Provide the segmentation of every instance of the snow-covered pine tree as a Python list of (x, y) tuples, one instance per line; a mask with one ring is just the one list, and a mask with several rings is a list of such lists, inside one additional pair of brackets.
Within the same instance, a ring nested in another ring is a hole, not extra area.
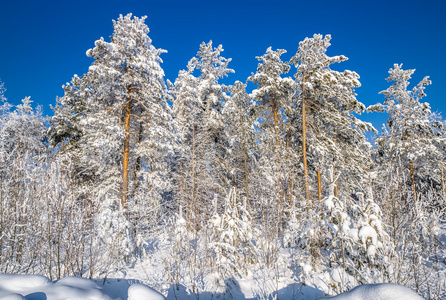
[(444, 139), (441, 133), (443, 124), (431, 111), (429, 103), (420, 101), (425, 97), (425, 86), (431, 84), (428, 76), (424, 77), (412, 90), (408, 90), (409, 82), (415, 70), (403, 70), (401, 65), (396, 64), (389, 71), (388, 81), (393, 83), (389, 88), (381, 92), (386, 98), (383, 104), (371, 105), (368, 110), (388, 113), (387, 128), (377, 140), (377, 152), (380, 157), (386, 156), (389, 160), (397, 162), (399, 159), (408, 172), (413, 192), (413, 198), (417, 198), (417, 189), (421, 189), (423, 184), (439, 186), (442, 182), (441, 171), (444, 167), (442, 150), (444, 146)]
[(281, 77), (288, 72), (290, 67), (287, 63), (282, 61), (281, 56), (287, 51), (282, 49), (274, 51), (270, 46), (264, 55), (256, 57), (260, 62), (257, 68), (257, 72), (249, 77), (248, 80), (256, 84), (257, 88), (252, 91), (251, 97), (256, 100), (257, 104), (255, 107), (256, 117), (261, 119), (259, 129), (259, 137), (261, 141), (259, 146), (262, 154), (261, 161), (261, 169), (266, 182), (270, 187), (270, 193), (267, 197), (269, 203), (262, 203), (259, 205), (264, 205), (267, 213), (267, 217), (265, 227), (271, 229), (271, 237), (277, 238), (282, 229), (283, 215), (284, 210), (287, 206), (286, 200), (291, 198), (292, 192), (290, 187), (291, 173), (292, 166), (288, 165), (285, 160), (288, 156), (287, 152), (289, 149), (286, 137), (285, 119), (284, 112), (290, 104), (294, 83), (290, 77)]
[[(88, 82), (92, 89), (91, 97), (87, 99), (88, 118), (87, 123), (91, 128), (87, 134), (86, 138), (92, 145), (110, 151), (102, 151), (102, 157), (106, 165), (113, 163), (117, 160), (121, 162), (122, 167), (120, 171), (122, 178), (120, 193), (122, 207), (126, 210), (128, 198), (136, 193), (135, 186), (139, 180), (139, 174), (131, 174), (141, 168), (141, 159), (144, 158), (148, 169), (161, 171), (159, 163), (164, 159), (159, 155), (166, 147), (166, 140), (169, 136), (167, 124), (168, 120), (168, 107), (165, 97), (166, 90), (163, 77), (164, 73), (160, 65), (162, 61), (159, 55), (166, 51), (154, 47), (148, 35), (149, 30), (145, 22), (146, 17), (138, 18), (129, 14), (124, 17), (121, 15), (118, 20), (114, 22), (114, 32), (111, 43), (101, 39), (95, 42), (95, 48), (88, 50), (87, 55), (95, 59), (86, 76)], [(106, 134), (98, 136), (101, 131)], [(117, 147), (117, 151), (113, 151), (113, 147)], [(154, 181), (148, 184), (153, 185)]]
[(69, 151), (73, 147), (77, 147), (76, 142), (79, 141), (82, 135), (82, 128), (80, 124), (81, 119), (85, 116), (86, 107), (85, 106), (85, 100), (88, 96), (89, 88), (85, 84), (86, 82), (76, 75), (74, 75), (71, 82), (64, 85), (64, 96), (60, 98), (57, 98), (57, 103), (55, 107), (52, 107), (55, 115), (49, 119), (51, 125), (46, 132), (49, 138), (50, 146), (63, 148), (62, 151)]
[[(15, 158), (13, 154), (17, 156), (24, 155), (27, 151), (31, 154), (41, 154), (45, 153), (46, 148), (43, 134), (44, 126), (43, 124), (44, 120), (41, 109), (39, 106), (36, 112), (32, 107), (30, 97), (27, 97), (22, 100), (22, 104), (18, 105), (14, 111), (10, 112), (6, 111), (6, 115), (2, 115), (2, 137), (1, 141), (3, 150), (9, 154), (7, 158), (11, 159)], [(6, 159), (1, 162), (7, 163)]]
[(289, 118), (294, 120), (295, 134), (301, 135), (306, 197), (309, 201), (311, 169), (315, 171), (317, 179), (318, 191), (318, 199), (322, 199), (322, 170), (327, 170), (332, 166), (336, 166), (336, 172), (340, 172), (340, 181), (344, 186), (344, 195), (350, 195), (357, 187), (351, 188), (351, 183), (359, 181), (370, 163), (367, 151), (367, 142), (364, 135), (364, 131), (374, 131), (372, 125), (358, 119), (354, 114), (359, 114), (365, 110), (365, 106), (356, 99), (355, 88), (360, 87), (359, 76), (356, 72), (348, 70), (342, 72), (331, 70), (331, 65), (348, 59), (342, 55), (330, 57), (325, 53), (330, 45), (331, 36), (316, 34), (311, 38), (307, 38), (299, 44), (299, 49), (291, 61), (297, 68), (296, 78), (297, 90), (294, 99), (296, 110)]
[(49, 118), (49, 126), (46, 131), (50, 147), (57, 151), (60, 157), (68, 160), (62, 163), (69, 165), (72, 169), (71, 178), (73, 186), (73, 197), (82, 201), (86, 199), (91, 199), (92, 191), (92, 186), (99, 185), (99, 177), (96, 171), (95, 165), (90, 163), (85, 152), (91, 151), (86, 147), (82, 147), (84, 131), (83, 121), (86, 117), (86, 100), (90, 95), (91, 89), (87, 84), (86, 80), (75, 74), (70, 83), (66, 83), (63, 87), (64, 91), (64, 96), (57, 99), (56, 107), (52, 107), (54, 112), (53, 116)]
[[(87, 100), (89, 130), (85, 136), (86, 144), (97, 150), (90, 153), (101, 157), (101, 175), (106, 195), (112, 202), (107, 207), (114, 207), (119, 194), (121, 211), (126, 217), (121, 219), (124, 224), (113, 224), (124, 229), (128, 221), (132, 223), (124, 234), (133, 236), (136, 246), (141, 246), (140, 230), (147, 231), (152, 224), (156, 223), (163, 192), (167, 190), (167, 154), (170, 150), (169, 109), (165, 96), (166, 90), (163, 77), (164, 73), (160, 65), (162, 61), (160, 56), (165, 50), (155, 48), (148, 36), (149, 30), (145, 22), (146, 17), (138, 18), (129, 14), (114, 21), (114, 33), (109, 44), (102, 38), (95, 43), (96, 47), (86, 52), (96, 60), (90, 68), (86, 78), (92, 89), (92, 97)], [(125, 252), (131, 251), (131, 246), (122, 245)]]
[(173, 110), (177, 129), (181, 137), (179, 143), (179, 171), (178, 180), (181, 187), (179, 193), (182, 203), (187, 204), (185, 218), (195, 229), (199, 229), (210, 216), (212, 208), (212, 199), (217, 198), (224, 199), (226, 188), (230, 186), (229, 170), (225, 168), (225, 160), (227, 144), (227, 140), (224, 129), (225, 125), (222, 114), (223, 104), (228, 98), (223, 85), (219, 83), (220, 79), (235, 71), (227, 67), (231, 59), (227, 59), (221, 56), (223, 49), (221, 45), (214, 48), (211, 42), (200, 44), (200, 49), (196, 56), (189, 61), (187, 70), (180, 71), (174, 87), (171, 92), (174, 98), (173, 103)]
[(250, 208), (250, 189), (252, 194), (255, 185), (253, 181), (256, 174), (253, 174), (257, 168), (257, 160), (256, 155), (258, 152), (258, 148), (255, 142), (256, 136), (255, 128), (259, 126), (255, 112), (255, 103), (246, 91), (246, 85), (237, 80), (231, 88), (231, 96), (224, 105), (223, 114), (226, 124), (225, 129), (227, 133), (229, 150), (226, 160), (232, 179), (232, 185), (236, 187), (240, 195), (245, 198)]
[[(302, 264), (307, 274), (320, 271), (331, 262), (324, 259), (329, 258), (331, 252), (337, 258), (345, 256), (339, 253), (344, 248), (338, 245), (347, 241), (341, 231), (335, 231), (334, 246), (327, 242), (326, 224), (321, 224), (325, 213), (321, 202), (324, 190), (329, 190), (327, 198), (338, 199), (339, 209), (333, 219), (347, 223), (349, 219), (341, 218), (346, 215), (340, 212), (347, 208), (340, 199), (348, 199), (355, 190), (361, 187), (362, 176), (370, 163), (368, 144), (364, 135), (364, 130), (373, 130), (372, 126), (356, 118), (354, 114), (360, 114), (366, 107), (356, 99), (354, 89), (360, 86), (358, 74), (348, 70), (341, 72), (330, 69), (332, 64), (347, 60), (345, 56), (326, 56), (327, 49), (330, 45), (331, 36), (315, 35), (311, 38), (307, 38), (299, 44), (299, 49), (290, 62), (297, 67), (295, 91), (290, 108), (284, 112), (288, 121), (287, 127), (294, 147), (301, 156), (303, 171), (295, 175), (302, 175), (305, 200), (301, 205), (293, 205), (293, 209), (284, 240), (286, 246), (294, 247), (309, 259)], [(309, 184), (317, 182), (317, 198), (310, 194), (315, 190)], [(343, 182), (343, 188), (338, 192), (338, 181)], [(295, 179), (299, 183), (299, 176)]]
[[(411, 279), (410, 284), (417, 290), (423, 289), (421, 282), (432, 281), (430, 265), (436, 263), (431, 261), (432, 257), (436, 257), (439, 244), (438, 233), (441, 211), (444, 207), (444, 195), (442, 191), (443, 180), (445, 140), (443, 134), (442, 122), (431, 110), (429, 104), (420, 100), (426, 96), (424, 88), (432, 82), (425, 76), (413, 89), (409, 89), (410, 80), (415, 70), (403, 70), (401, 65), (395, 64), (389, 71), (388, 81), (393, 83), (389, 88), (381, 92), (386, 98), (384, 103), (370, 106), (368, 110), (388, 113), (387, 126), (383, 126), (383, 131), (376, 141), (376, 146), (374, 150), (374, 157), (379, 180), (376, 186), (377, 195), (381, 206), (385, 212), (386, 221), (391, 227), (389, 234), (394, 245), (396, 257), (392, 259), (393, 268), (394, 272), (390, 274), (393, 281), (399, 283)], [(428, 288), (436, 288), (432, 285)]]
[[(189, 61), (188, 70), (180, 70), (174, 85), (168, 81), (169, 87), (169, 92), (173, 98), (172, 112), (173, 114), (173, 121), (176, 133), (175, 138), (177, 142), (177, 146), (175, 150), (176, 166), (175, 171), (177, 187), (173, 190), (177, 191), (178, 206), (179, 212), (184, 220), (190, 223), (192, 199), (195, 199), (195, 159), (195, 133), (194, 118), (199, 112), (197, 89), (197, 78), (191, 74), (194, 70)], [(183, 215), (183, 209), (186, 209), (186, 216)]]
[(44, 135), (44, 118), (39, 107), (36, 112), (31, 106), (30, 97), (26, 97), (11, 113), (6, 109), (11, 106), (4, 102), (1, 118), (0, 139), (0, 249), (0, 270), (5, 273), (26, 272), (34, 266), (33, 262), (39, 254), (42, 238), (40, 234), (39, 227), (42, 223), (38, 209), (40, 201), (39, 194), (39, 185), (44, 170), (43, 166), (47, 152)]
[(87, 51), (87, 55), (95, 59), (87, 74), (81, 77), (75, 76), (71, 84), (65, 85), (65, 94), (56, 108), (50, 132), (53, 144), (74, 143), (78, 152), (81, 170), (94, 179), (95, 187), (93, 192), (99, 200), (101, 214), (94, 217), (103, 235), (103, 240), (115, 244), (106, 246), (115, 252), (107, 257), (122, 261), (122, 255), (129, 255), (135, 246), (141, 248), (144, 235), (157, 220), (163, 195), (169, 191), (168, 168), (167, 160), (171, 147), (170, 112), (166, 99), (166, 90), (160, 55), (166, 51), (154, 47), (151, 40), (148, 36), (149, 30), (145, 22), (146, 17), (138, 18), (129, 14), (114, 21), (114, 32), (109, 43), (102, 38), (96, 41), (94, 48)]

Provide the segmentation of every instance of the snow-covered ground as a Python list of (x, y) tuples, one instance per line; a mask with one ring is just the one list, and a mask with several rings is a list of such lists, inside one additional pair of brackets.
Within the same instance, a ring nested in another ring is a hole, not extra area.
[[(166, 299), (163, 295), (143, 284), (128, 280), (109, 279), (96, 282), (85, 278), (69, 277), (54, 281), (39, 275), (22, 275), (2, 274), (0, 277), (0, 300), (13, 300), (17, 299), (40, 300), (127, 300), (161, 300)], [(333, 297), (323, 298), (323, 293), (319, 290), (308, 287), (302, 287), (298, 289), (284, 289), (279, 292), (279, 298), (286, 299), (304, 299), (363, 300), (380, 300), (384, 299), (401, 300), (421, 300), (423, 299), (410, 289), (406, 287), (394, 284), (387, 283), (373, 285), (371, 284), (359, 286), (349, 291)], [(168, 299), (177, 299), (179, 294), (169, 294)], [(235, 297), (238, 299), (246, 299), (246, 295), (241, 294)]]
[(325, 298), (323, 299), (340, 300), (381, 300), (385, 299), (398, 300), (420, 300), (424, 299), (415, 293), (415, 292), (408, 288), (400, 285), (389, 283), (384, 283), (382, 284), (367, 284), (358, 286), (347, 292), (338, 295), (333, 297)]
[(13, 300), (17, 299), (40, 300), (108, 300), (114, 299), (117, 300), (161, 300), (165, 299), (163, 295), (152, 289), (142, 284), (137, 283), (133, 284), (127, 280), (109, 280), (99, 284), (92, 280), (75, 277), (69, 277), (61, 279), (57, 281), (51, 281), (46, 277), (38, 275), (18, 275), (2, 274), (0, 277), (0, 300)]

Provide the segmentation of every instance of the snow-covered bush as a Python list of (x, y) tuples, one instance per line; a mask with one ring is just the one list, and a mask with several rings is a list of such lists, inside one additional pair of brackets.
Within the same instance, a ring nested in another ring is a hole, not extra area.
[(257, 256), (255, 242), (256, 234), (251, 222), (251, 217), (246, 207), (246, 202), (241, 203), (237, 196), (237, 191), (234, 186), (230, 190), (225, 200), (224, 213), (220, 216), (216, 211), (209, 221), (209, 226), (211, 233), (209, 247), (211, 249), (212, 257), (218, 272), (222, 278), (228, 278), (235, 275), (242, 275), (246, 273), (248, 267), (256, 262)]
[(189, 269), (192, 263), (193, 252), (191, 248), (191, 240), (193, 240), (193, 234), (188, 231), (186, 221), (182, 215), (182, 210), (180, 206), (180, 213), (174, 217), (171, 225), (166, 228), (172, 233), (167, 235), (169, 236), (169, 251), (165, 260), (165, 277), (167, 282), (175, 284), (175, 289), (178, 289), (180, 284), (186, 286), (190, 285), (189, 279), (190, 279)]

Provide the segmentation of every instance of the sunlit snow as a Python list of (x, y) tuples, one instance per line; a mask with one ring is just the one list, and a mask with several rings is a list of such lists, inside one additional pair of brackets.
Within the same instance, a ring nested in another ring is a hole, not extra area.
[(109, 300), (113, 299), (118, 300), (123, 300), (127, 299), (132, 300), (159, 300), (166, 299), (161, 294), (150, 288), (142, 284), (135, 284), (131, 285), (130, 281), (124, 280), (117, 280), (109, 281), (102, 285), (88, 279), (75, 277), (68, 277), (55, 281), (51, 281), (47, 278), (39, 275), (22, 275), (2, 274), (0, 277), (0, 299), (6, 299), (53, 300)]
[(330, 298), (325, 298), (323, 299), (342, 300), (380, 300), (384, 299), (399, 300), (422, 300), (423, 298), (418, 295), (410, 289), (406, 287), (400, 285), (389, 283), (383, 284), (368, 284), (357, 287), (349, 291)]
[[(0, 274), (0, 299), (12, 300), (16, 299), (51, 300), (110, 300), (138, 300), (191, 299), (196, 297), (192, 294), (182, 293), (170, 293), (167, 298), (153, 289), (143, 284), (121, 279), (112, 279), (96, 281), (77, 277), (69, 277), (54, 281), (39, 275), (24, 275)], [(379, 300), (383, 299), (402, 300), (419, 300), (423, 299), (410, 289), (401, 285), (386, 283), (384, 284), (368, 284), (357, 287), (347, 292), (331, 297), (323, 297), (324, 293), (319, 289), (309, 286), (302, 286), (298, 287), (291, 285), (279, 291), (279, 296), (286, 299), (317, 300), (321, 299), (346, 300)], [(247, 299), (253, 296), (250, 292), (254, 287), (254, 282), (244, 282), (242, 279), (239, 283), (240, 290), (231, 296), (240, 299)], [(334, 269), (331, 273), (331, 277), (346, 280), (338, 270)], [(203, 298), (212, 298), (217, 295), (207, 294)]]

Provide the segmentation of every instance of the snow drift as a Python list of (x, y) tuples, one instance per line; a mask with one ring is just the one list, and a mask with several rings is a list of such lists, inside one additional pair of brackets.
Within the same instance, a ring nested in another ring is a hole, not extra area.
[(0, 274), (0, 300), (6, 299), (10, 300), (17, 299), (40, 300), (44, 299), (49, 300), (112, 300), (145, 300), (149, 299), (154, 300), (161, 300), (165, 299), (163, 295), (152, 289), (142, 284), (137, 283), (132, 285), (126, 280), (115, 280), (106, 284), (102, 287), (92, 280), (75, 277), (67, 277), (54, 282), (43, 276), (37, 275), (22, 275)]
[(423, 300), (423, 298), (418, 295), (413, 291), (407, 287), (391, 283), (384, 283), (382, 284), (367, 284), (356, 287), (349, 291), (343, 293), (336, 296), (322, 299), (339, 300), (380, 300), (384, 299), (401, 300)]
[[(97, 284), (95, 281), (83, 278), (73, 277), (64, 278), (56, 281), (52, 281), (43, 276), (37, 275), (22, 275), (0, 274), (0, 300), (20, 300), (24, 299), (31, 300), (105, 300), (162, 300), (166, 299), (162, 294), (143, 284), (123, 279), (109, 279), (104, 282), (101, 280), (104, 284)], [(347, 292), (331, 297), (320, 298), (323, 293), (319, 290), (315, 289), (311, 292), (302, 290), (298, 300), (315, 300), (319, 299), (342, 300), (380, 300), (384, 299), (401, 300), (424, 300), (411, 289), (400, 285), (389, 283), (382, 284), (368, 284), (356, 287)], [(186, 295), (185, 293), (181, 299), (191, 299), (196, 297), (193, 295)], [(239, 299), (245, 299), (246, 295), (242, 293), (236, 297)], [(284, 292), (281, 296), (286, 298), (293, 295)], [(176, 296), (172, 295), (168, 299), (176, 299)]]

